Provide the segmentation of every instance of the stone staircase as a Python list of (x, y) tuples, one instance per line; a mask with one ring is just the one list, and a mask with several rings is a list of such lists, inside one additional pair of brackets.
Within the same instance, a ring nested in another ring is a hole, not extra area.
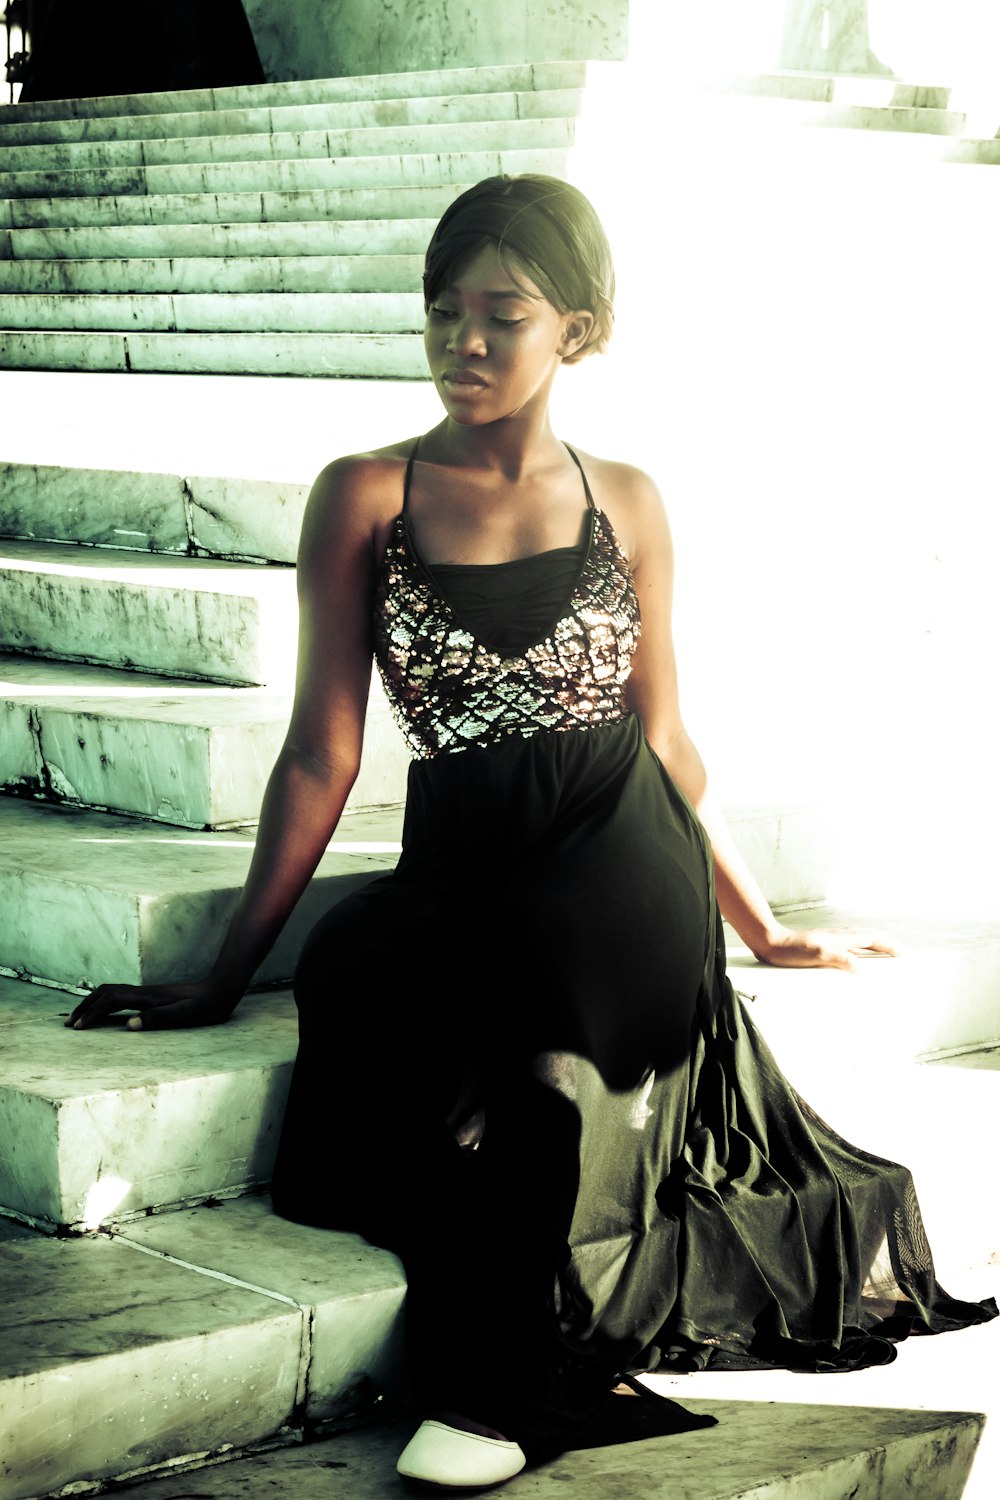
[(299, 82), (164, 95), (46, 103), (4, 108), (0, 144), (14, 167), (0, 173), (0, 367), (88, 370), (184, 371), (419, 378), (424, 374), (419, 263), (434, 221), (462, 188), (497, 170), (563, 172), (579, 105), (585, 65), (558, 63)]
[[(712, 82), (713, 91), (731, 100), (743, 121), (785, 130), (798, 126), (870, 132), (889, 138), (910, 137), (909, 151), (925, 159), (967, 164), (1000, 165), (1000, 94), (984, 97), (982, 91), (915, 84), (889, 77), (777, 71), (757, 74), (732, 74)], [(728, 112), (722, 108), (716, 120), (725, 120)], [(752, 113), (745, 107), (753, 101)]]
[[(77, 1034), (62, 1027), (75, 993), (104, 981), (193, 976), (207, 968), (246, 871), (261, 791), (285, 728), (295, 632), (293, 559), (306, 486), (242, 476), (8, 462), (0, 455), (0, 789), (0, 1086), (0, 1319), (0, 1500), (75, 1491), (363, 1421), (406, 1399), (399, 1363), (403, 1279), (397, 1261), (356, 1239), (278, 1221), (264, 1197), (296, 1043), (288, 982), (303, 933), (319, 913), (395, 860), (405, 763), (383, 699), (373, 693), (362, 773), (336, 837), (299, 909), (232, 1022), (208, 1033), (131, 1034), (116, 1024)], [(419, 258), (434, 218), (462, 185), (498, 168), (560, 171), (579, 101), (582, 65), (550, 65), (283, 85), (131, 100), (70, 101), (0, 110), (0, 144), (8, 145), (0, 189), (0, 365), (36, 370), (417, 376), (420, 362)], [(971, 1159), (943, 1166), (939, 1119), (961, 1112), (965, 1139), (986, 1138), (995, 1117), (993, 1036), (982, 1024), (1000, 972), (1000, 944), (984, 928), (932, 929), (918, 922), (906, 960), (868, 965), (859, 976), (738, 973), (792, 1078), (867, 1145), (904, 1155), (934, 1190), (925, 1206), (943, 1270), (983, 1264), (1000, 1244)], [(774, 904), (790, 910), (822, 900), (828, 857), (819, 820), (801, 808), (730, 809), (735, 835)], [(884, 1422), (870, 1441), (923, 1453), (952, 1445), (962, 1460), (939, 1495), (956, 1495), (979, 1429), (974, 1421), (944, 1415), (909, 1427)], [(823, 1489), (811, 1476), (808, 1493), (835, 1499), (850, 1464), (831, 1440)], [(978, 1067), (927, 1067), (918, 1057), (977, 1046)], [(801, 1023), (810, 1006), (846, 1018), (833, 1036)], [(608, 1475), (582, 1472), (577, 1492), (605, 1499)], [(365, 1494), (353, 1447), (344, 1463), (350, 1500)], [(687, 1471), (692, 1495), (706, 1493), (698, 1454)], [(894, 1092), (892, 1121), (871, 1100), (884, 1088)], [(396, 1493), (383, 1463), (370, 1494)], [(754, 1493), (792, 1496), (783, 1477)], [(734, 1472), (718, 1496), (747, 1492)], [(861, 1069), (857, 1034), (875, 1038)]]

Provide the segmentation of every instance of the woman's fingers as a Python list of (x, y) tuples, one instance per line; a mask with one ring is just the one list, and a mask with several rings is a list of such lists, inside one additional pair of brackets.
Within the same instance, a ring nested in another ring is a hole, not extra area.
[(205, 982), (139, 986), (110, 984), (99, 986), (76, 1006), (65, 1024), (74, 1029), (88, 1029), (120, 1011), (138, 1012), (126, 1022), (126, 1030), (152, 1030), (220, 1024), (229, 1019), (235, 1001), (228, 1001)]
[(790, 967), (825, 967), (853, 971), (855, 956), (876, 955), (895, 956), (897, 950), (883, 934), (863, 933), (848, 929), (818, 929), (803, 931), (791, 931), (765, 955), (765, 961), (775, 966)]

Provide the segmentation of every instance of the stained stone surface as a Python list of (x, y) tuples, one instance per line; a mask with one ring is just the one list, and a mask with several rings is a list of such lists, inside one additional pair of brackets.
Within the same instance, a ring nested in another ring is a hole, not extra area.
[(237, 563), (12, 540), (0, 545), (0, 645), (19, 651), (213, 680), (286, 686), (295, 655), (297, 622), (294, 575), (290, 569), (244, 566)]
[[(716, 1416), (720, 1425), (690, 1434), (568, 1454), (516, 1477), (502, 1488), (504, 1496), (542, 1500), (637, 1500), (830, 1500), (898, 1500), (907, 1495), (924, 1500), (959, 1500), (983, 1422), (979, 1415), (961, 1412), (878, 1411), (726, 1401), (687, 1401), (690, 1410)], [(311, 1500), (402, 1500), (416, 1491), (395, 1473), (395, 1461), (415, 1425), (410, 1420), (338, 1435), (324, 1442), (243, 1459), (198, 1473), (155, 1480), (142, 1492), (151, 1500), (187, 1500), (194, 1492), (216, 1500), (263, 1500), (277, 1492)]]
[(266, 1197), (239, 1200), (213, 1208), (200, 1207), (122, 1224), (120, 1238), (273, 1292), (310, 1311), (311, 1352), (305, 1397), (305, 1419), (317, 1423), (334, 1418), (357, 1393), (370, 1386), (391, 1402), (406, 1394), (403, 1370), (402, 1319), (405, 1278), (398, 1258), (355, 1235), (289, 1223), (274, 1214)]
[(426, 379), (422, 337), (414, 334), (258, 333), (221, 334), (203, 333), (120, 333), (51, 331), (0, 333), (0, 366), (17, 369), (153, 373), (295, 375), (335, 377), (353, 376), (383, 379)]
[(536, 58), (615, 58), (626, 54), (628, 0), (510, 0), (501, 8), (485, 7), (474, 0), (432, 0), (416, 8), (402, 0), (385, 0), (375, 13), (365, 0), (340, 0), (333, 6), (318, 0), (301, 0), (292, 12), (263, 0), (247, 0), (246, 8), (265, 73), (271, 78), (302, 78), (312, 73), (366, 74), (394, 68), (435, 67), (443, 63), (464, 67), (500, 60), (509, 64)]
[[(5, 106), (1, 131), (21, 131), (27, 126), (37, 131), (37, 122), (82, 121), (100, 120), (115, 119), (123, 115), (171, 115), (321, 103), (341, 101), (420, 98), (461, 93), (518, 91), (528, 88), (548, 89), (577, 88), (584, 82), (586, 67), (582, 61), (556, 61), (525, 64), (370, 73), (366, 75), (293, 80), (274, 84), (244, 85), (211, 90), (185, 90), (154, 94), (85, 98)], [(0, 135), (0, 140), (21, 140), (23, 136)]]
[[(93, 161), (115, 162), (136, 163), (194, 159), (223, 159), (233, 151), (240, 160), (249, 134), (282, 141), (285, 152), (296, 156), (295, 137), (322, 131), (436, 124), (460, 124), (495, 119), (547, 118), (577, 114), (582, 90), (556, 87), (394, 98), (344, 100), (305, 104), (270, 104), (253, 108), (206, 111), (179, 111), (151, 116), (142, 113), (77, 120), (6, 124), (0, 118), (0, 144), (19, 147), (15, 160), (18, 170), (51, 167), (67, 169)], [(145, 153), (135, 153), (137, 141), (145, 142)], [(270, 97), (281, 98), (280, 89)]]
[[(437, 218), (461, 190), (461, 182), (428, 185), (330, 188), (294, 191), (143, 194), (0, 199), (0, 229), (51, 229), (119, 225), (180, 225), (229, 223), (257, 225), (270, 221), (332, 221), (345, 220)], [(495, 156), (491, 170), (498, 170)]]
[[(223, 687), (27, 657), (0, 656), (0, 788), (35, 797), (129, 812), (194, 829), (257, 822), (266, 781), (285, 735), (291, 699), (264, 689)], [(400, 802), (404, 799), (408, 757), (378, 680), (374, 677), (369, 701), (362, 766), (347, 804), (347, 812)]]
[(418, 213), (397, 218), (389, 216), (330, 221), (313, 212), (304, 218), (261, 222), (197, 222), (41, 226), (7, 230), (0, 228), (0, 257), (25, 260), (140, 257), (160, 259), (179, 256), (221, 259), (225, 257), (341, 255), (423, 254), (437, 219), (429, 205), (426, 217)]
[(7, 463), (0, 466), (0, 534), (24, 540), (77, 542), (105, 548), (294, 562), (309, 485), (262, 479), (189, 476), (47, 465)]
[(112, 293), (209, 293), (224, 288), (226, 293), (298, 292), (303, 293), (360, 292), (412, 292), (421, 285), (422, 256), (374, 253), (369, 255), (253, 256), (136, 257), (113, 260), (0, 260), (0, 294)]
[(247, 1189), (269, 1179), (298, 1037), (294, 1005), (288, 992), (248, 996), (225, 1027), (145, 1034), (126, 1031), (121, 1019), (86, 1032), (67, 1030), (63, 1023), (78, 998), (59, 991), (0, 978), (0, 1038), (5, 1063), (0, 1088), (0, 1206), (56, 1225), (93, 1225), (107, 1217), (220, 1192)]
[(424, 321), (423, 297), (412, 293), (231, 293), (220, 287), (216, 292), (192, 294), (78, 295), (6, 295), (0, 302), (0, 324), (9, 329), (76, 329), (102, 331), (144, 329), (153, 332), (229, 331), (237, 334), (248, 327), (259, 332), (421, 332)]
[[(151, 982), (206, 974), (244, 882), (254, 839), (247, 832), (194, 832), (107, 814), (0, 798), (0, 907), (6, 915), (0, 935), (0, 967), (11, 973), (38, 976), (61, 985), (91, 987), (106, 981)], [(273, 984), (290, 978), (304, 937), (316, 920), (335, 902), (394, 865), (398, 852), (398, 815), (357, 814), (341, 823), (335, 840), (256, 979)]]
[[(482, 113), (475, 108), (476, 96), (457, 96), (461, 107), (447, 112), (454, 118), (440, 118), (446, 112), (439, 106), (434, 119), (406, 119), (413, 106), (404, 110), (402, 120), (353, 118), (292, 125), (265, 112), (239, 134), (188, 134), (160, 139), (146, 128), (141, 138), (126, 134), (102, 141), (19, 146), (7, 172), (0, 175), (0, 185), (18, 191), (20, 179), (29, 186), (34, 174), (71, 174), (127, 168), (227, 162), (274, 161), (352, 156), (420, 154), (452, 151), (456, 141), (455, 125), (460, 123), (463, 149), (494, 149), (533, 145), (565, 144), (571, 137), (566, 121), (550, 106), (539, 111), (532, 107), (531, 95), (505, 96), (505, 105), (494, 105), (487, 95)], [(570, 112), (579, 95), (569, 90), (557, 98)], [(71, 191), (76, 185), (72, 174), (65, 185)], [(523, 99), (524, 115), (518, 112)]]
[(7, 1500), (39, 1495), (79, 1479), (98, 1480), (186, 1454), (203, 1454), (245, 1444), (280, 1428), (290, 1417), (303, 1384), (304, 1318), (301, 1310), (101, 1238), (67, 1241), (35, 1237), (0, 1243), (0, 1277), (5, 1291), (0, 1310), (0, 1494)]

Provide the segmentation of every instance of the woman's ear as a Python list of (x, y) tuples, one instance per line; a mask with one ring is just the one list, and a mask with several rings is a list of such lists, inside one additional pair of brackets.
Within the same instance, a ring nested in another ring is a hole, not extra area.
[(566, 322), (562, 339), (558, 347), (558, 352), (564, 360), (570, 361), (578, 357), (592, 334), (595, 324), (595, 317), (590, 311), (580, 310), (569, 315)]

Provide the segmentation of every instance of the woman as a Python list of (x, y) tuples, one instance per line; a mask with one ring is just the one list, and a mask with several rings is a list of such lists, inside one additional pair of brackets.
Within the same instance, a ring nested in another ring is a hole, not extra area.
[(413, 754), (399, 866), (335, 908), (310, 936), (295, 976), (301, 1041), (272, 1190), (278, 1212), (308, 1222), (356, 1229), (399, 1252), (406, 1266), (408, 1351), (416, 1395), (430, 1415), (400, 1458), (400, 1472), (447, 1486), (496, 1483), (544, 1455), (617, 1436), (699, 1425), (674, 1406), (607, 1396), (623, 1372), (663, 1365), (689, 1369), (726, 1361), (834, 1369), (891, 1357), (890, 1338), (982, 1320), (993, 1308), (953, 1302), (936, 1286), (907, 1172), (848, 1147), (804, 1106), (782, 1077), (725, 979), (721, 910), (761, 962), (849, 967), (853, 951), (891, 951), (872, 935), (789, 931), (774, 919), (708, 796), (704, 767), (680, 719), (671, 631), (672, 551), (661, 501), (645, 473), (568, 449), (551, 432), (547, 399), (558, 368), (604, 348), (612, 328), (613, 273), (605, 236), (581, 193), (552, 177), (491, 178), (466, 192), (442, 217), (425, 259), (426, 355), (446, 416), (425, 436), (334, 462), (317, 479), (306, 511), (300, 554), (301, 639), (297, 690), (288, 737), (269, 782), (249, 881), (211, 977), (201, 984), (99, 988), (70, 1018), (80, 1028), (118, 1009), (138, 1010), (132, 1028), (226, 1021), (317, 864), (357, 774), (372, 654)]

